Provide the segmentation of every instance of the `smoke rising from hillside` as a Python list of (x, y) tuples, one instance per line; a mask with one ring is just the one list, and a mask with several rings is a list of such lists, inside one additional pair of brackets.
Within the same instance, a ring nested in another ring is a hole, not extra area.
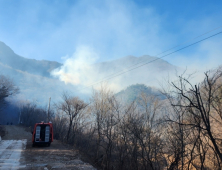
[(68, 56), (63, 57), (63, 59), (65, 59), (64, 65), (59, 68), (52, 71), (52, 75), (59, 78), (60, 80), (65, 82), (66, 83), (70, 83), (75, 85), (79, 85), (80, 84), (85, 85), (90, 82), (90, 76), (88, 75), (92, 74), (93, 69), (92, 68), (91, 64), (95, 62), (98, 58), (98, 56), (94, 50), (92, 48), (84, 46), (82, 46), (77, 48), (75, 53), (70, 57)]
[[(73, 54), (72, 56), (67, 56), (63, 57), (64, 63), (61, 67), (56, 69), (51, 72), (51, 75), (58, 78), (67, 84), (71, 84), (81, 88), (82, 87), (88, 86), (102, 79), (106, 76), (106, 71), (108, 70), (100, 70), (100, 68), (95, 66), (95, 64), (98, 60), (99, 59), (99, 55), (97, 54), (93, 48), (86, 46), (79, 46)], [(118, 78), (113, 81), (113, 82), (109, 83), (109, 87), (113, 89), (114, 90), (120, 90), (118, 79)], [(99, 89), (101, 84), (98, 83), (98, 84), (92, 87), (95, 89)], [(88, 93), (90, 91), (84, 90), (85, 93)]]
[[(138, 63), (151, 61), (156, 59), (155, 57), (145, 56), (140, 57), (136, 57), (130, 56), (107, 62), (98, 63), (99, 56), (92, 47), (85, 46), (79, 46), (76, 50), (72, 56), (67, 56), (63, 57), (65, 63), (60, 67), (51, 72), (52, 76), (53, 76), (66, 83), (74, 85), (80, 89), (86, 87), (90, 85), (94, 84), (93, 88), (98, 90), (101, 86), (102, 80), (106, 81), (109, 88), (115, 92), (117, 92), (125, 88), (130, 85), (139, 83), (141, 84), (145, 84), (149, 86), (159, 86), (159, 84), (164, 77), (174, 74), (176, 67), (161, 59), (149, 64), (144, 66), (128, 72), (129, 67)], [(84, 89), (83, 93), (87, 93), (91, 92), (91, 86), (88, 90)], [(120, 73), (127, 71), (126, 73), (122, 74)]]

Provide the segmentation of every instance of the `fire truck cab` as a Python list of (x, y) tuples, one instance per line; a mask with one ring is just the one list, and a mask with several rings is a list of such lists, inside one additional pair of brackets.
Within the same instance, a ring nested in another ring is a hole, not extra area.
[(51, 122), (47, 123), (41, 122), (42, 123), (37, 123), (35, 124), (32, 136), (32, 140), (33, 146), (32, 144), (33, 148), (35, 145), (42, 144), (47, 144), (47, 146), (50, 146), (51, 142), (53, 142), (53, 127)]

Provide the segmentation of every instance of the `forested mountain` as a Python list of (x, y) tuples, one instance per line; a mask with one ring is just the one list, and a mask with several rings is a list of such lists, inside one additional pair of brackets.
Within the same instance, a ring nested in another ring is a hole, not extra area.
[[(16, 97), (23, 100), (35, 101), (41, 105), (46, 105), (48, 101), (49, 97), (51, 97), (53, 101), (58, 101), (60, 98), (63, 91), (69, 91), (75, 95), (79, 95), (82, 97), (86, 97), (91, 89), (92, 88), (82, 91), (78, 91), (79, 88), (83, 87), (84, 83), (82, 84), (75, 85), (61, 81), (58, 77), (53, 76), (51, 73), (54, 69), (60, 70), (63, 66), (62, 64), (54, 61), (41, 60), (29, 59), (25, 58), (14, 53), (12, 49), (2, 42), (0, 42), (0, 74), (4, 75), (8, 77), (20, 88), (20, 92)], [(150, 86), (155, 86), (157, 81), (156, 80), (166, 77), (169, 73), (174, 71), (178, 68), (163, 60), (155, 57), (145, 56), (138, 57), (130, 56), (121, 58), (111, 61), (96, 63), (90, 66), (90, 70), (86, 71), (88, 74), (78, 74), (82, 79), (89, 80), (90, 83), (93, 83), (106, 77), (113, 74), (124, 71), (127, 71), (125, 74), (122, 74), (108, 82), (108, 84), (111, 88), (114, 87), (116, 94), (120, 91), (133, 84), (146, 84)], [(143, 63), (150, 63), (144, 66), (128, 72), (129, 68), (130, 69)], [(135, 88), (142, 88), (139, 86), (132, 86)], [(128, 94), (128, 89), (124, 92)], [(132, 94), (129, 92), (129, 96)], [(129, 98), (133, 98), (132, 96)]]
[(23, 100), (37, 103), (43, 106), (47, 104), (50, 96), (53, 100), (58, 100), (65, 89), (69, 90), (73, 89), (69, 86), (71, 85), (66, 85), (66, 84), (51, 76), (50, 73), (53, 69), (57, 68), (62, 65), (58, 62), (42, 60), (43, 61), (32, 59), (28, 59), (20, 56), (14, 53), (13, 50), (2, 42), (0, 42), (0, 74), (4, 75), (13, 81), (14, 83), (20, 90), (16, 97), (19, 100)]
[(134, 84), (136, 85), (132, 85), (123, 90), (122, 90), (118, 93), (115, 95), (121, 100), (127, 103), (130, 103), (134, 101), (134, 100), (138, 100), (139, 99), (141, 94), (144, 93), (147, 95), (150, 95), (155, 96), (159, 99), (161, 100), (165, 99), (165, 96), (161, 94), (158, 90), (153, 87), (149, 87), (143, 84)]

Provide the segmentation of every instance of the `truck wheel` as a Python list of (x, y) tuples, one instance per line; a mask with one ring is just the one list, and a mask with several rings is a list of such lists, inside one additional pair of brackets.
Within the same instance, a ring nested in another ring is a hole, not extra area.
[(47, 146), (50, 147), (50, 144), (52, 143), (48, 143)]
[(34, 144), (33, 142), (32, 147), (35, 147), (35, 143)]

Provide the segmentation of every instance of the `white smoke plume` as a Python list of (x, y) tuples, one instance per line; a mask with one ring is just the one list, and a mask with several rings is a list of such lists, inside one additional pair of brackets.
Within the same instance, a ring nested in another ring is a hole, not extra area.
[[(98, 67), (94, 64), (98, 61), (99, 57), (100, 56), (96, 53), (94, 49), (88, 46), (78, 46), (72, 56), (67, 56), (63, 57), (64, 63), (61, 67), (52, 71), (51, 74), (53, 76), (59, 78), (59, 80), (66, 83), (67, 84), (71, 84), (76, 86), (77, 91), (82, 90), (79, 92), (86, 93), (90, 93), (92, 89), (100, 89), (100, 88), (102, 81), (107, 75), (107, 70), (102, 70)], [(120, 85), (120, 81), (119, 83), (120, 78), (116, 78), (111, 82), (109, 82), (109, 86), (113, 91), (117, 91), (121, 90)], [(84, 90), (80, 89), (84, 88)]]
[[(76, 86), (80, 90), (84, 88), (83, 93), (89, 93), (93, 87), (93, 89), (100, 89), (102, 83), (107, 82), (108, 88), (115, 92), (117, 92), (125, 88), (130, 85), (139, 83), (141, 84), (145, 84), (149, 86), (157, 86), (162, 78), (171, 73), (174, 72), (176, 67), (162, 60), (128, 72), (128, 67), (137, 62), (146, 61), (147, 59), (151, 60), (156, 59), (149, 56), (135, 57), (132, 56), (124, 57), (120, 59), (107, 62), (99, 63), (99, 56), (92, 47), (84, 46), (79, 46), (76, 50), (72, 56), (67, 56), (63, 57), (65, 63), (61, 67), (53, 71), (51, 74), (67, 84), (71, 84)], [(118, 74), (124, 72), (124, 74)], [(115, 76), (109, 76), (113, 74)]]
[(68, 83), (75, 85), (81, 85), (85, 86), (90, 83), (93, 78), (92, 76), (94, 75), (94, 71), (92, 68), (92, 64), (96, 62), (99, 58), (97, 54), (92, 48), (85, 46), (79, 46), (81, 47), (77, 47), (76, 51), (74, 53), (71, 57), (67, 56), (63, 57), (63, 59), (65, 59), (63, 66), (55, 70), (51, 73), (52, 75), (59, 78), (59, 79), (67, 84)]

